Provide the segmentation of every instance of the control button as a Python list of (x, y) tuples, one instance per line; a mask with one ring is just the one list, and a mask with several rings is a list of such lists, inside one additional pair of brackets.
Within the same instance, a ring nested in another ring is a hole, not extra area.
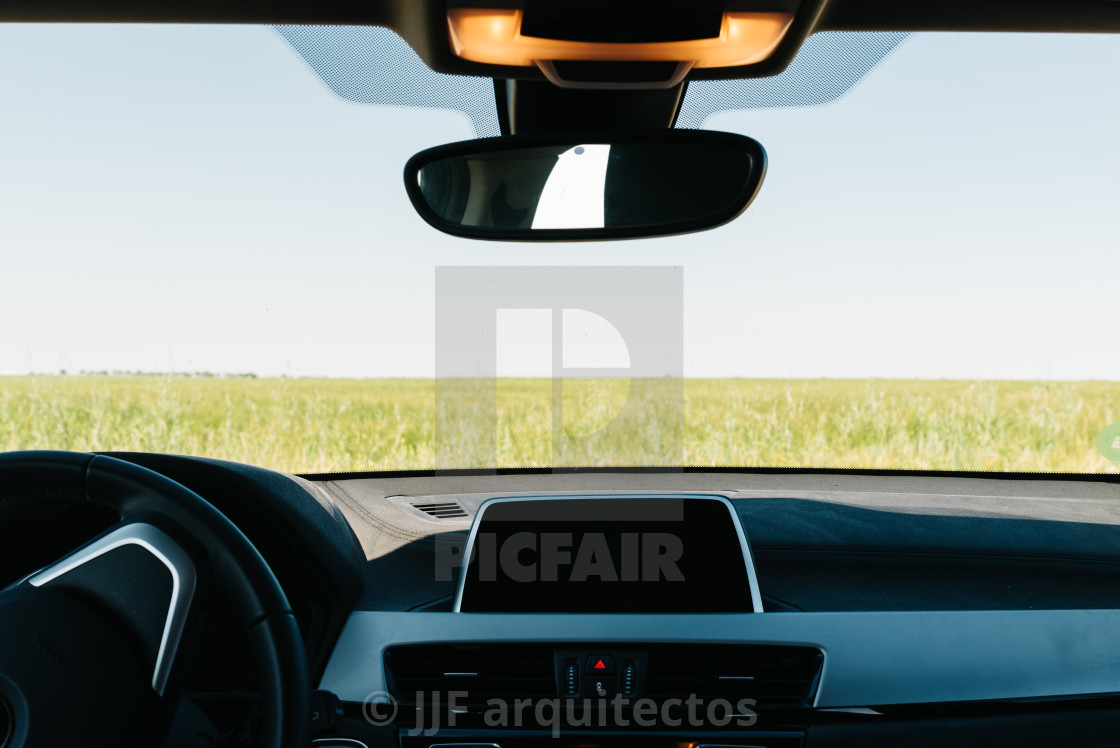
[(588, 657), (585, 667), (585, 673), (599, 675), (615, 675), (615, 670), (614, 658), (609, 655), (593, 655)]
[(615, 678), (612, 676), (606, 676), (586, 675), (584, 682), (584, 696), (592, 698), (606, 698), (614, 695)]
[(343, 723), (344, 714), (340, 699), (336, 694), (325, 690), (312, 690), (309, 701), (312, 710), (311, 717), (311, 729), (313, 734), (320, 734), (337, 728)]
[(620, 690), (621, 694), (625, 696), (632, 696), (636, 695), (636, 664), (632, 663), (626, 663), (622, 667)]
[(571, 697), (575, 697), (579, 696), (579, 687), (578, 664), (574, 663), (567, 663), (564, 668), (564, 684), (565, 696)]

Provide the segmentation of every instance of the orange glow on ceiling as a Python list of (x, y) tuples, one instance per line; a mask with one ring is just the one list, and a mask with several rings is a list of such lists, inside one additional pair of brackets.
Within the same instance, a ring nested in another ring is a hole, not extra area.
[(697, 68), (727, 67), (751, 64), (766, 59), (781, 41), (793, 20), (792, 13), (724, 13), (719, 37), (686, 41), (642, 43), (573, 42), (520, 35), (522, 11), (454, 8), (447, 11), (452, 49), (460, 58), (481, 63), (516, 66), (531, 66), (538, 60), (623, 61), (663, 61), (690, 62)]

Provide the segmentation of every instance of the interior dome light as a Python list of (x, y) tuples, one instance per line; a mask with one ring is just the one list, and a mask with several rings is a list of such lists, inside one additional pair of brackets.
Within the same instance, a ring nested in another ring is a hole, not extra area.
[(521, 35), (522, 11), (518, 9), (482, 9), (452, 8), (447, 11), (452, 50), (462, 59), (489, 64), (515, 66), (531, 66), (539, 61), (670, 62), (689, 63), (696, 68), (731, 67), (756, 63), (767, 58), (779, 44), (793, 20), (793, 14), (772, 12), (729, 12), (723, 14), (719, 35), (711, 38), (664, 42), (592, 42), (560, 40)]

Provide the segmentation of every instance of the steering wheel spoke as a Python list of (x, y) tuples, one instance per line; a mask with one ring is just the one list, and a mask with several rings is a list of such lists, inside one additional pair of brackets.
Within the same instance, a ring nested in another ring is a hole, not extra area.
[(30, 576), (25, 583), (35, 587), (58, 589), (80, 597), (114, 616), (121, 625), (131, 629), (151, 667), (151, 688), (160, 696), (164, 695), (179, 646), (186, 628), (198, 584), (198, 573), (196, 565), (184, 548), (167, 533), (151, 522), (134, 521), (119, 524), (58, 561)]

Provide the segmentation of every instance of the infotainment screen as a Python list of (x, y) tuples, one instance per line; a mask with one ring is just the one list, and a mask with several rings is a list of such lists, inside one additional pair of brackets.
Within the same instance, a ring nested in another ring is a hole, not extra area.
[(607, 612), (630, 613), (709, 612), (753, 612), (749, 560), (731, 504), (720, 497), (606, 497), (495, 499), (483, 505), (467, 546), (468, 559), (458, 590), (457, 610), (475, 612)]

